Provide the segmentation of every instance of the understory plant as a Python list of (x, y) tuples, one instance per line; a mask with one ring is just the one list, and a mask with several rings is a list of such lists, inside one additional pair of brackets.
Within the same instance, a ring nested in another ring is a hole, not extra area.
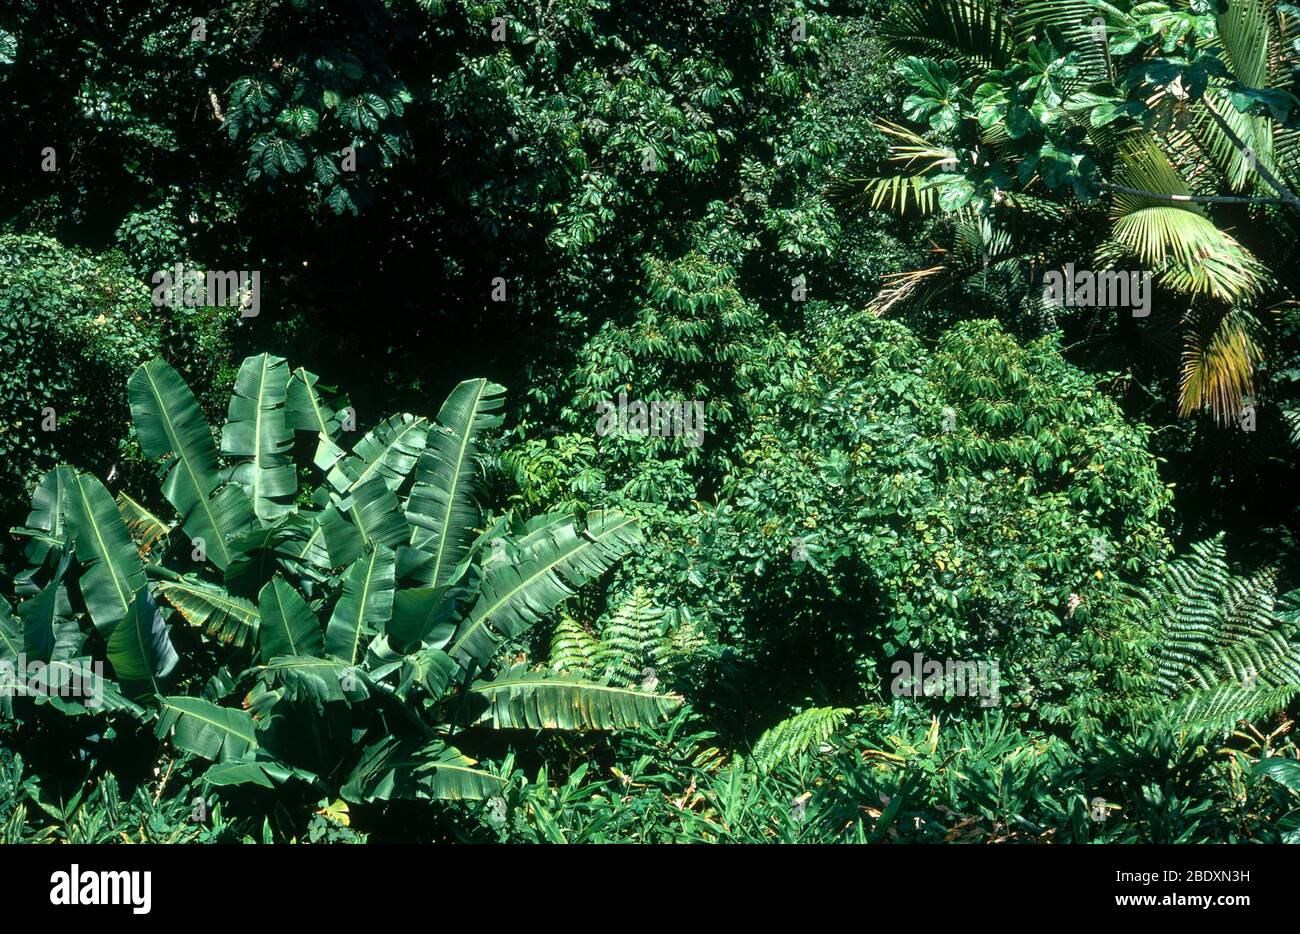
[[(680, 699), (630, 686), (533, 669), (520, 656), (504, 659), (527, 629), (608, 569), (641, 538), (633, 518), (612, 512), (497, 517), (487, 527), (475, 495), (482, 432), (497, 425), (504, 389), (481, 378), (459, 383), (433, 420), (402, 413), (382, 421), (347, 449), (343, 437), (355, 429), (355, 412), (305, 371), (267, 353), (247, 358), (240, 368), (218, 445), (189, 387), (167, 363), (156, 359), (139, 367), (129, 379), (129, 401), (144, 455), (160, 460), (161, 498), (155, 508), (123, 492), (114, 498), (99, 479), (67, 465), (50, 470), (36, 489), (26, 528), (28, 568), (16, 579), (17, 612), (0, 600), (0, 655), (9, 684), (5, 712), (29, 730), (51, 714), (110, 721), (84, 730), (97, 736), (120, 721), (145, 724), (179, 751), (212, 761), (202, 777), (209, 786), (301, 782), (354, 803), (404, 798), (487, 798), (506, 782), (462, 751), (482, 730), (605, 730), (649, 724), (675, 709)], [(314, 473), (320, 484), (300, 490), (299, 478)]]

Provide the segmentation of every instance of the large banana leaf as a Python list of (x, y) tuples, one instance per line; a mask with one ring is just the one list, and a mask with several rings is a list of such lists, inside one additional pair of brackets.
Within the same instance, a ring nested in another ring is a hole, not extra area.
[(437, 648), (431, 647), (401, 657), (399, 664), (400, 670), (399, 683), (393, 692), (400, 698), (406, 698), (411, 688), (417, 684), (423, 687), (429, 696), (434, 699), (441, 699), (461, 672), (460, 666), (449, 655)]
[(250, 784), (266, 788), (275, 788), (294, 778), (302, 780), (324, 791), (328, 789), (319, 777), (308, 771), (295, 766), (291, 766), (271, 758), (258, 757), (268, 755), (264, 752), (255, 750), (253, 758), (214, 763), (203, 773), (203, 782), (213, 786), (227, 786)]
[(11, 661), (17, 659), (18, 655), (23, 652), (21, 627), (18, 619), (14, 616), (12, 608), (8, 601), (0, 596), (0, 661)]
[(22, 638), (18, 621), (14, 616), (10, 604), (0, 596), (0, 662), (9, 663), (0, 666), (0, 716), (11, 719), (14, 715), (13, 706), (13, 697), (18, 691), (13, 664), (21, 650)]
[(317, 617), (297, 590), (277, 574), (259, 593), (259, 630), (260, 652), (263, 660), (279, 656), (319, 656), (323, 653), (324, 637)]
[(242, 459), (234, 468), (232, 476), (250, 496), (255, 514), (260, 520), (269, 521), (291, 512), (297, 484), (295, 470), (291, 460), (293, 433), (287, 422), (285, 413), (288, 372), (286, 360), (264, 353), (244, 359), (239, 370), (229, 404), (228, 419), (222, 430), (221, 451), (229, 456)]
[[(146, 722), (153, 716), (153, 709), (140, 706), (123, 694), (116, 682), (96, 673), (92, 659), (85, 657), (70, 657), (53, 660), (38, 675), (31, 675), (38, 704), (48, 704), (67, 716), (124, 713), (141, 722)], [(64, 695), (68, 685), (79, 685), (79, 690), (72, 694)]]
[[(10, 663), (0, 667), (0, 711), (6, 716), (12, 716), (12, 697), (26, 694), (33, 685), (39, 692), (41, 680), (50, 683), (52, 674), (60, 676), (79, 647), (80, 631), (75, 621), (59, 619), (56, 612), (47, 612), (51, 607), (61, 612), (67, 596), (62, 592), (62, 571), (37, 598), (26, 601), (19, 609), (20, 621), (14, 615), (8, 602), (0, 597), (0, 661)], [(28, 661), (39, 660), (47, 663), (43, 672), (34, 675), (29, 669), (27, 676), (38, 684), (19, 683), (13, 665), (22, 653)], [(84, 712), (85, 708), (74, 710), (75, 701), (67, 704), (68, 712)], [(77, 668), (86, 687), (85, 676), (90, 675), (89, 670)], [(106, 706), (112, 709), (111, 699), (106, 696)]]
[(287, 573), (306, 575), (319, 580), (330, 571), (332, 564), (319, 514), (297, 513), (286, 518), (281, 526), (281, 533), (276, 542), (276, 553)]
[(113, 631), (107, 642), (107, 657), (118, 679), (129, 694), (135, 696), (146, 693), (158, 693), (160, 679), (166, 679), (180, 659), (168, 635), (162, 614), (147, 587), (141, 587), (133, 600), (130, 613)]
[(155, 359), (137, 368), (128, 381), (128, 396), (139, 440), (146, 456), (158, 458), (173, 456), (174, 460), (163, 483), (163, 493), (179, 513), (184, 531), (192, 540), (201, 539), (206, 557), (223, 571), (233, 557), (226, 540), (251, 523), (253, 514), (251, 504), (240, 488), (227, 486), (217, 498), (209, 498), (218, 483), (217, 449), (196, 398), (175, 370), (163, 361)]
[(156, 735), (161, 738), (173, 730), (172, 741), (180, 749), (210, 760), (223, 761), (242, 758), (257, 745), (252, 715), (245, 711), (222, 707), (197, 697), (174, 696), (162, 698), (161, 712), (156, 725)]
[(79, 629), (75, 621), (71, 619), (72, 610), (61, 572), (35, 596), (21, 603), (18, 611), (22, 621), (22, 643), (26, 659), (47, 662), (56, 656), (56, 641), (68, 647), (74, 645)]
[(579, 532), (571, 523), (551, 531), (546, 540), (537, 543), (517, 561), (489, 565), (483, 572), (480, 595), (445, 650), (464, 666), (488, 663), (502, 636), (517, 636), (585, 584), (607, 570), (642, 538), (634, 520), (617, 513), (591, 512), (586, 531)]
[(106, 636), (129, 614), (134, 594), (144, 586), (145, 576), (136, 547), (110, 494), (96, 478), (86, 474), (76, 474), (71, 486), (68, 512), (76, 542), (76, 553), (82, 569), (79, 583), (84, 602), (97, 629)]
[(347, 518), (339, 506), (332, 505), (319, 514), (318, 520), (327, 555), (327, 561), (331, 567), (339, 567), (351, 564), (364, 551), (366, 543), (358, 526)]
[(131, 533), (136, 537), (141, 555), (147, 555), (156, 543), (164, 538), (171, 532), (172, 526), (161, 519), (136, 500), (121, 490), (115, 499), (123, 519)]
[(682, 705), (682, 697), (647, 693), (631, 688), (587, 682), (573, 677), (529, 670), (527, 664), (520, 664), (491, 681), (478, 681), (468, 689), (463, 702), (470, 723), (498, 728), (604, 730), (641, 726), (659, 721)]
[[(500, 540), (505, 548), (507, 558), (512, 554), (530, 552), (540, 544), (545, 544), (558, 532), (573, 522), (573, 516), (562, 513), (551, 513), (531, 517), (520, 525), (513, 515), (506, 521), (496, 524), (475, 544), (475, 548), (481, 548), (495, 540)], [(490, 553), (483, 559), (486, 563), (494, 560), (494, 554)]]
[(506, 780), (474, 767), (476, 762), (440, 740), (420, 740), (385, 737), (367, 749), (340, 792), (345, 799), (355, 803), (399, 799), (485, 799), (501, 792), (506, 786)]
[(250, 644), (256, 636), (259, 622), (258, 610), (250, 601), (230, 594), (222, 588), (191, 578), (185, 578), (175, 581), (162, 581), (157, 585), (160, 594), (190, 623), (200, 627), (223, 642), (238, 646)]
[(269, 525), (255, 525), (231, 538), (228, 544), (235, 557), (223, 574), (223, 583), (228, 590), (240, 593), (254, 593), (282, 566), (276, 551), (278, 543), (283, 539), (283, 525), (287, 517)]
[(336, 438), (341, 428), (343, 411), (347, 408), (347, 400), (318, 384), (318, 376), (300, 367), (293, 371), (287, 387), (286, 402), (286, 418), (291, 428), (323, 435), (328, 438)]
[(327, 655), (342, 659), (349, 665), (355, 660), (357, 649), (364, 635), (373, 635), (388, 621), (393, 612), (395, 581), (395, 560), (393, 550), (383, 545), (378, 545), (354, 562), (343, 577), (343, 592), (335, 606), (326, 629), (324, 650)]
[(449, 585), (441, 587), (404, 588), (396, 592), (392, 614), (384, 629), (395, 647), (406, 647), (428, 641), (438, 646), (444, 645), (454, 632), (453, 615), (456, 601)]
[(331, 486), (341, 495), (353, 492), (375, 478), (381, 478), (389, 490), (397, 490), (415, 465), (425, 446), (429, 425), (425, 418), (400, 413), (383, 421), (356, 443), (351, 454), (344, 454), (337, 446), (322, 444), (315, 463), (324, 471)]
[(435, 556), (430, 585), (440, 586), (451, 581), (454, 567), (460, 562), (473, 539), (473, 531), (479, 521), (479, 512), (473, 494), (472, 483), (478, 451), (477, 438), (480, 433), (500, 424), (505, 388), (483, 379), (464, 381), (454, 389), (439, 411), (437, 424), (429, 434), (425, 450), (416, 466), (414, 483), (406, 506), (407, 518), (415, 528), (411, 543)]
[(272, 658), (261, 667), (262, 676), (268, 685), (281, 688), (281, 697), (291, 702), (308, 699), (320, 709), (324, 703), (342, 701), (346, 696), (343, 686), (344, 679), (350, 676), (359, 681), (360, 674), (339, 660), (292, 656)]
[[(383, 545), (393, 548), (408, 542), (411, 532), (396, 496), (381, 477), (373, 477), (359, 487), (353, 490), (343, 504), (347, 509), (348, 516), (359, 532), (364, 543), (374, 545)], [(331, 558), (335, 554), (331, 548)]]
[(17, 534), (31, 539), (26, 555), (33, 564), (41, 564), (52, 549), (63, 551), (70, 533), (67, 516), (68, 505), (75, 478), (75, 469), (61, 464), (47, 472), (38, 485), (33, 495), (32, 508), (27, 518), (25, 528), (12, 530)]

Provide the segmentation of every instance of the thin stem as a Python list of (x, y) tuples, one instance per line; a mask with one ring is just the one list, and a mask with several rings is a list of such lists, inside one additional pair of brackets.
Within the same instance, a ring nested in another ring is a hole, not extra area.
[(1224, 195), (1183, 195), (1154, 192), (1111, 183), (1099, 183), (1100, 188), (1160, 200), (1184, 203), (1255, 203), (1294, 204), (1300, 207), (1300, 201), (1279, 197), (1267, 197)]
[[(1292, 192), (1264, 166), (1257, 160), (1252, 160), (1252, 168), (1280, 195), (1281, 201), (1293, 207), (1300, 208), (1300, 198)], [(1249, 149), (1246, 145), (1221, 116), (1208, 97), (1203, 94), (1201, 101), (1216, 124), (1237, 148), (1239, 152), (1243, 153)]]

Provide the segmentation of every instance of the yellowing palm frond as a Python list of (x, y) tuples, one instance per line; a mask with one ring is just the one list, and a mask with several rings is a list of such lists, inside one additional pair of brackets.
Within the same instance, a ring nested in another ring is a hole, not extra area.
[(938, 166), (945, 162), (956, 158), (954, 151), (944, 146), (932, 143), (919, 134), (904, 126), (885, 119), (878, 119), (874, 124), (876, 129), (897, 142), (890, 144), (890, 161), (901, 162), (911, 168), (918, 162), (927, 162), (927, 169)]
[(1254, 188), (1259, 177), (1255, 167), (1259, 165), (1276, 175), (1278, 171), (1274, 157), (1273, 123), (1268, 119), (1240, 113), (1227, 102), (1227, 92), (1221, 89), (1210, 89), (1207, 93), (1215, 102), (1216, 110), (1233, 131), (1249, 148), (1249, 153), (1243, 152), (1212, 118), (1203, 105), (1197, 105), (1195, 118), (1192, 127), (1200, 147), (1223, 174), (1231, 191), (1242, 191)]
[(1187, 416), (1198, 409), (1208, 407), (1217, 421), (1224, 425), (1231, 424), (1240, 414), (1246, 399), (1253, 394), (1253, 374), (1262, 354), (1252, 335), (1254, 319), (1244, 312), (1231, 311), (1206, 330), (1194, 321), (1184, 347), (1180, 392), (1179, 415)]
[[(1152, 135), (1145, 132), (1137, 131), (1118, 134), (1102, 142), (1113, 146), (1115, 153), (1114, 179), (1117, 184), (1159, 195), (1186, 197), (1192, 193), (1188, 185), (1175, 169)], [(1144, 208), (1168, 206), (1169, 200), (1118, 191), (1113, 198), (1111, 214), (1114, 220)], [(1192, 213), (1203, 214), (1203, 210), (1191, 202), (1181, 209)]]
[(932, 267), (884, 276), (881, 290), (868, 304), (867, 309), (877, 316), (882, 316), (897, 304), (906, 300), (920, 288), (938, 277), (944, 276), (949, 271), (946, 265), (938, 265)]

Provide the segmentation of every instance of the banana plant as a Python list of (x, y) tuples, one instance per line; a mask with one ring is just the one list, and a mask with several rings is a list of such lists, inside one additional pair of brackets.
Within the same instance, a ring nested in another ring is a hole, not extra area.
[[(642, 541), (634, 519), (611, 511), (486, 519), (475, 494), (483, 433), (500, 424), (504, 389), (482, 378), (459, 383), (433, 420), (402, 413), (385, 420), (348, 446), (356, 413), (312, 374), (269, 353), (242, 362), (221, 433), (214, 437), (191, 390), (169, 364), (157, 359), (136, 369), (127, 392), (144, 454), (160, 460), (161, 496), (152, 510), (144, 498), (112, 497), (99, 479), (65, 465), (51, 470), (37, 487), (25, 529), (29, 567), (15, 580), (19, 609), (0, 599), (0, 661), (39, 660), (48, 681), (63, 668), (87, 673), (96, 701), (35, 687), (14, 704), (50, 705), (65, 714), (125, 716), (145, 722), (183, 751), (211, 761), (203, 777), (214, 786), (305, 781), (359, 803), (400, 798), (484, 798), (498, 793), (505, 781), (460, 749), (483, 730), (607, 730), (648, 725), (677, 709), (681, 698), (537, 669), (519, 661), (498, 665), (514, 640)], [(182, 658), (173, 641), (178, 626), (193, 630), (184, 641), (199, 648)], [(299, 478), (317, 473), (319, 485), (299, 490)], [(294, 459), (315, 440), (311, 464)]]

